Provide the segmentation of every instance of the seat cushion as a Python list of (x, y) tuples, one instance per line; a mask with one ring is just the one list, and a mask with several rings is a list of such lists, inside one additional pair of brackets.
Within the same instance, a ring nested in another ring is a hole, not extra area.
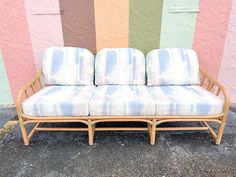
[(23, 102), (23, 113), (27, 115), (36, 116), (85, 116), (89, 115), (89, 101), (95, 89), (95, 86), (48, 86), (46, 87), (45, 87), (34, 95), (30, 97)]
[(42, 67), (43, 81), (45, 85), (93, 85), (94, 77), (94, 56), (91, 52), (86, 49), (82, 48), (70, 47), (51, 47), (47, 49), (44, 52), (42, 63)]
[(106, 48), (97, 53), (95, 61), (95, 83), (96, 85), (125, 84), (131, 84), (144, 85), (145, 83), (145, 59), (144, 54), (140, 51), (136, 49), (130, 48)]
[(150, 93), (155, 101), (156, 109), (156, 115), (213, 115), (217, 114), (222, 113), (223, 108), (223, 104), (224, 104), (221, 98), (209, 92), (203, 88), (199, 86), (155, 86), (153, 87), (148, 87), (148, 89)]
[(93, 116), (103, 116), (110, 115), (108, 116), (117, 115), (154, 115), (155, 113), (155, 104), (153, 100), (146, 87), (147, 86), (137, 86), (117, 85), (109, 85), (105, 86), (98, 86), (95, 91), (94, 94), (91, 99), (90, 104), (90, 115)]
[(153, 50), (148, 53), (146, 57), (146, 61), (147, 65), (146, 64), (147, 76), (147, 85), (151, 86), (168, 85), (195, 85), (200, 83), (199, 74), (199, 68), (198, 57), (195, 51), (191, 49), (179, 48), (170, 48), (166, 49), (159, 49)]

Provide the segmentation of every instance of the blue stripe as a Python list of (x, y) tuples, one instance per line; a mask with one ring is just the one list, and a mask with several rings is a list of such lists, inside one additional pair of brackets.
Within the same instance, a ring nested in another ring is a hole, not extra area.
[[(83, 59), (83, 55), (81, 55), (79, 59), (79, 61), (80, 73), (79, 71), (80, 80), (83, 80), (83, 67), (84, 69), (83, 61), (84, 63)], [(78, 65), (77, 64), (77, 66), (78, 66)]]
[[(40, 110), (43, 110), (42, 106), (43, 104), (42, 105), (39, 103), (43, 102), (42, 99), (43, 101), (43, 97), (39, 96), (41, 97), (37, 97), (37, 98), (34, 102), (39, 104), (33, 104), (33, 108), (36, 115), (40, 115)], [(56, 92), (60, 91), (62, 88), (63, 87), (59, 87), (56, 86), (52, 87), (47, 88), (47, 89), (44, 93), (43, 95), (44, 97)]]
[[(58, 104), (59, 109), (62, 111), (62, 115), (64, 116), (68, 116), (73, 115), (73, 108), (70, 102), (60, 102), (60, 104)], [(56, 105), (55, 106), (56, 108)]]
[(132, 53), (136, 52), (133, 50), (131, 49), (133, 48), (129, 48), (128, 51), (128, 61), (130, 62), (128, 62), (130, 66), (132, 63)]
[[(76, 73), (77, 73), (78, 73), (78, 70), (79, 70), (79, 80), (78, 78), (78, 74), (75, 75), (77, 76), (76, 77), (76, 81), (80, 80), (80, 71), (82, 66), (79, 65), (79, 64), (80, 62), (80, 49), (76, 49), (75, 56), (75, 65), (77, 66), (76, 69)], [(79, 68), (77, 67), (79, 66)]]
[[(160, 50), (158, 53), (159, 57), (159, 65), (160, 73), (165, 73), (166, 70), (167, 72), (169, 65), (169, 64), (171, 61), (170, 56), (168, 51), (163, 49), (164, 50)], [(162, 84), (166, 84), (164, 83), (159, 83)], [(163, 80), (160, 81), (163, 82)]]
[(59, 50), (60, 49), (56, 49), (53, 51), (52, 64), (52, 68), (51, 73), (52, 71), (51, 75), (56, 74), (59, 70), (59, 69), (62, 65), (63, 63), (64, 55), (63, 51)]
[(106, 59), (106, 75), (109, 75), (113, 70), (113, 69), (116, 65), (117, 59), (117, 55), (115, 51), (109, 50), (108, 50), (106, 54), (107, 54)]
[(105, 113), (105, 115), (109, 113), (109, 112), (106, 111), (109, 110), (107, 111), (111, 110), (112, 108), (112, 107), (110, 103), (111, 101), (112, 103), (113, 98), (112, 100), (112, 95), (118, 91), (119, 90), (119, 86), (108, 86), (106, 91), (106, 95), (105, 100), (103, 104), (103, 113)]
[(182, 56), (180, 57), (184, 63), (186, 61), (185, 54), (185, 49), (178, 49), (179, 52), (178, 53)]
[(190, 78), (192, 69), (191, 66), (190, 58), (188, 53), (186, 52), (185, 56), (186, 58), (187, 66), (186, 70), (187, 68), (186, 75), (187, 79)]
[(207, 102), (208, 101), (204, 99), (204, 96), (202, 96), (202, 92), (199, 90), (193, 87), (191, 87), (191, 90), (197, 94), (195, 95), (199, 98), (197, 99), (202, 101), (200, 102), (198, 102), (196, 103), (197, 111), (198, 112), (201, 114), (206, 115), (208, 115), (212, 106), (213, 105), (211, 105)]
[[(131, 114), (136, 115), (141, 115), (142, 109), (144, 105), (145, 104), (141, 101), (137, 101), (137, 99), (134, 100), (136, 101), (132, 101), (128, 103), (129, 105), (129, 109), (130, 107)], [(138, 99), (140, 95), (138, 88), (136, 87), (130, 87), (129, 88), (133, 90), (131, 91), (134, 91)]]
[(171, 101), (170, 105), (169, 114), (174, 114), (174, 109), (175, 111), (174, 106), (175, 100), (169, 95), (172, 95), (173, 90), (172, 87), (168, 86), (162, 86), (160, 87), (161, 89), (165, 94), (165, 95), (169, 96), (168, 97)]

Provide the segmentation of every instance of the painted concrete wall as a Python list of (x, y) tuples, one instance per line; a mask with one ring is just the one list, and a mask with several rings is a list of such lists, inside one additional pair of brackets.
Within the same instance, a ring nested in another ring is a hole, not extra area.
[(230, 14), (231, 10), (232, 0), (201, 0), (199, 5), (200, 11), (197, 17), (197, 22), (195, 30), (195, 36), (194, 40), (193, 47), (197, 52), (199, 56), (201, 64), (208, 72), (216, 78), (218, 77), (219, 70), (223, 53), (226, 34), (227, 33)]
[(62, 32), (61, 17), (61, 13), (58, 0), (25, 0), (25, 8), (27, 15), (28, 25), (30, 33), (31, 40), (36, 67), (37, 69), (41, 67), (41, 62), (42, 54), (44, 49), (50, 46), (62, 46), (64, 45)]
[(236, 0), (233, 0), (233, 1), (230, 18), (227, 35), (226, 38), (225, 42), (223, 55), (220, 67), (219, 74), (219, 80), (226, 85), (227, 88), (230, 95), (231, 102), (236, 103), (236, 56)]
[(64, 45), (67, 46), (75, 46), (89, 49), (91, 52), (95, 53), (96, 51), (95, 25), (94, 6), (94, 0), (59, 0), (60, 8), (61, 9), (63, 10), (63, 14), (61, 14), (62, 32), (63, 30)]
[(0, 84), (1, 82), (0, 87), (0, 105), (5, 104), (11, 104), (13, 103), (12, 94), (11, 96), (11, 91), (7, 77), (7, 75), (6, 70), (4, 66), (5, 66), (1, 50), (0, 52)]
[(129, 5), (127, 0), (112, 0), (114, 1), (106, 0), (95, 0), (94, 4), (95, 8), (95, 19), (97, 48), (97, 52), (98, 51), (103, 48), (106, 48), (111, 46), (116, 47), (127, 47), (128, 45), (128, 25)]
[(145, 54), (150, 50), (157, 48), (159, 48), (160, 44), (160, 38), (161, 26), (162, 18), (163, 0), (155, 1), (157, 0), (150, 0), (146, 1), (140, 0), (130, 0), (129, 3), (129, 47), (137, 48), (138, 49), (144, 52)]
[[(8, 80), (11, 90), (11, 94), (14, 100), (16, 100), (18, 91), (21, 86), (25, 83), (29, 81), (35, 73), (35, 65), (30, 36), (28, 25), (27, 21), (25, 8), (23, 0), (16, 0), (12, 1), (6, 0), (1, 0), (0, 11), (5, 13), (0, 14), (0, 48), (2, 52), (3, 57)], [(2, 100), (6, 99), (4, 95), (3, 98), (0, 98)]]
[(160, 41), (160, 48), (176, 47), (191, 48), (192, 48), (194, 34), (196, 21), (197, 14), (199, 10), (198, 7), (198, 0), (177, 0), (179, 1), (173, 0), (164, 0), (162, 16), (161, 32)]
[(70, 1), (64, 0), (17, 0), (13, 1), (5, 0), (1, 0), (0, 10), (5, 12), (0, 17), (0, 47), (3, 57), (0, 57), (0, 73), (2, 76), (0, 80), (0, 104), (9, 104), (16, 100), (16, 95), (20, 86), (30, 79), (41, 65), (42, 53), (45, 48), (51, 46), (70, 46), (85, 47), (95, 53), (102, 48), (107, 47), (134, 47), (139, 49), (146, 53), (154, 48), (177, 47), (184, 47), (193, 48), (198, 52), (201, 65), (207, 69), (215, 78), (219, 78), (226, 86), (230, 93), (231, 101), (236, 104), (236, 80), (234, 75), (236, 71), (236, 52), (235, 37), (236, 29), (235, 0), (157, 0), (85, 0), (74, 0)]

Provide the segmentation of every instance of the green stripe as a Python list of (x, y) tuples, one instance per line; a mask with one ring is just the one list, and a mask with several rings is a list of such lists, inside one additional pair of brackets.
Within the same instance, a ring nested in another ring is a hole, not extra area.
[(198, 4), (199, 4), (198, 0), (164, 0), (163, 7), (163, 9), (161, 31), (160, 48), (177, 47), (193, 48), (192, 47), (196, 20), (198, 9)]
[(159, 48), (160, 34), (161, 27), (162, 9), (163, 0), (130, 0), (129, 3), (129, 47), (137, 48), (146, 53), (150, 50), (157, 48)]
[(6, 70), (5, 70), (3, 58), (1, 53), (1, 49), (0, 51), (0, 105), (5, 104), (13, 104), (13, 101), (9, 85), (7, 78)]

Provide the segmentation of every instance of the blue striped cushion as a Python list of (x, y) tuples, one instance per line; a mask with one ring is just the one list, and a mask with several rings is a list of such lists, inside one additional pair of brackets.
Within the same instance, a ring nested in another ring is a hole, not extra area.
[(117, 115), (154, 115), (155, 113), (155, 104), (153, 100), (146, 87), (147, 86), (135, 86), (129, 85), (131, 86), (123, 85), (110, 85), (104, 86), (106, 85), (102, 86), (98, 86), (95, 91), (94, 94), (91, 99), (90, 104), (90, 115), (94, 116)]
[(145, 59), (144, 54), (140, 51), (136, 49), (130, 48), (106, 48), (108, 49), (103, 49), (99, 52), (97, 53), (95, 63), (95, 81), (96, 85), (122, 84), (137, 84), (144, 85), (145, 83)]
[(43, 80), (46, 86), (47, 85), (92, 85), (94, 80), (94, 56), (91, 52), (86, 49), (82, 48), (68, 47), (51, 47), (47, 49), (46, 49), (43, 56), (42, 65)]
[(195, 51), (191, 49), (177, 48), (170, 48), (168, 49), (158, 49), (150, 51), (147, 55), (146, 58), (147, 66), (146, 64), (147, 76), (147, 84), (151, 86), (160, 85), (191, 85), (198, 84), (200, 83), (199, 74), (199, 66), (198, 59), (197, 55)]
[(199, 86), (155, 86), (153, 87), (148, 87), (148, 89), (150, 93), (155, 101), (156, 107), (156, 115), (213, 115), (217, 114), (222, 113), (224, 103), (220, 97), (214, 95), (203, 88)]
[(47, 86), (23, 102), (23, 110), (24, 114), (30, 115), (33, 116), (85, 116), (89, 115), (89, 101), (95, 89), (95, 86)]

